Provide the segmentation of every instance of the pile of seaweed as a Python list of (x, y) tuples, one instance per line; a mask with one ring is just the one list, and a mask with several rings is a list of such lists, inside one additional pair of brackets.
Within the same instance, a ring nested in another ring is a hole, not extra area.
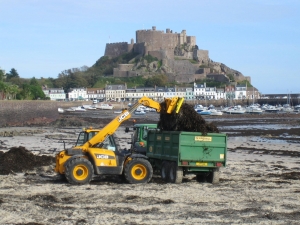
[(166, 111), (166, 104), (167, 103), (164, 102), (160, 103), (161, 108), (160, 117), (160, 118), (158, 122), (158, 128), (162, 131), (180, 131), (197, 132), (201, 132), (204, 136), (208, 133), (219, 133), (219, 131), (217, 127), (212, 123), (208, 123), (204, 120), (200, 114), (199, 114), (194, 110), (193, 106), (186, 103), (183, 103), (179, 112), (177, 114), (175, 111), (170, 114), (169, 115)]
[(55, 163), (55, 158), (51, 156), (43, 156), (45, 155), (39, 156), (35, 155), (21, 146), (19, 147), (13, 147), (8, 151), (4, 153), (0, 151), (0, 175), (7, 175), (11, 173), (14, 174), (14, 173), (23, 172), (27, 170), (31, 170), (37, 167), (43, 166), (47, 166), (52, 164)]

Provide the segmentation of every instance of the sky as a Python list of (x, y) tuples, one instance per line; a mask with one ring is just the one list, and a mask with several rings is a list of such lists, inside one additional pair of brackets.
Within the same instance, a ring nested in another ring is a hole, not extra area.
[(135, 31), (142, 29), (152, 29), (152, 26), (164, 31), (168, 28), (178, 33), (185, 29), (188, 36), (195, 36), (197, 44), (200, 49), (208, 50), (210, 58), (240, 72), (245, 76), (250, 76), (252, 85), (256, 87), (262, 94), (279, 94), (300, 93), (300, 79), (298, 75), (300, 60), (300, 0), (191, 0), (187, 1), (177, 0), (78, 0), (0, 0), (0, 67), (8, 72), (14, 67), (22, 78), (57, 78), (59, 73), (65, 70), (85, 66), (91, 67), (104, 53), (106, 43), (121, 42), (130, 42), (131, 38), (135, 38)]

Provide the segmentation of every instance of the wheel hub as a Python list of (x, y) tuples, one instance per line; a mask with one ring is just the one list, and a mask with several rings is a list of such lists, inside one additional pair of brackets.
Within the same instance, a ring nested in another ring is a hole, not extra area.
[(138, 169), (135, 171), (136, 175), (141, 175), (142, 172), (141, 169)]
[(82, 169), (78, 169), (76, 172), (77, 175), (79, 176), (83, 175), (83, 170)]

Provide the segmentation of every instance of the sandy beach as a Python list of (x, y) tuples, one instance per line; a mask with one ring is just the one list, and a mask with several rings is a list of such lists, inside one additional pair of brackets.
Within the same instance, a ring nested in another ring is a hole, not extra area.
[[(172, 184), (163, 182), (159, 175), (154, 175), (153, 179), (147, 184), (130, 185), (113, 176), (96, 176), (90, 184), (81, 186), (72, 186), (53, 172), (54, 164), (19, 173), (12, 173), (8, 175), (0, 175), (0, 224), (299, 224), (300, 214), (300, 171), (300, 142), (298, 138), (300, 117), (296, 115), (290, 116), (280, 116), (244, 117), (230, 118), (226, 116), (215, 119), (207, 118), (218, 126), (221, 132), (228, 133), (228, 145), (227, 166), (221, 169), (220, 183), (213, 185), (209, 183), (198, 183), (193, 175), (185, 177), (182, 184)], [(0, 128), (0, 151), (7, 152), (10, 148), (22, 146), (36, 155), (42, 155), (55, 156), (64, 146), (69, 147), (73, 145), (82, 126), (61, 126), (57, 125), (52, 125), (25, 127), (10, 127)], [(118, 129), (117, 134), (122, 148), (129, 148), (130, 133), (124, 133), (125, 125)], [(105, 124), (109, 118), (103, 119), (99, 118), (96, 122)], [(271, 125), (278, 128), (269, 129)], [(148, 118), (144, 121), (152, 120)]]

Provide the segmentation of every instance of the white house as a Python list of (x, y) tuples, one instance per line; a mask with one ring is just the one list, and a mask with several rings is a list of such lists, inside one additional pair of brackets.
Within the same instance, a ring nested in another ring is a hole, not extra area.
[(226, 98), (225, 89), (223, 88), (216, 88), (215, 99), (217, 100), (221, 99), (225, 99)]
[(186, 87), (176, 87), (175, 97), (176, 96), (183, 98), (186, 98)]
[(164, 98), (171, 98), (176, 96), (176, 88), (174, 87), (165, 87), (164, 90)]
[(154, 96), (153, 100), (158, 101), (163, 101), (164, 99), (164, 89), (166, 88), (162, 87), (159, 87), (155, 86), (155, 89)]
[(105, 89), (103, 88), (87, 88), (87, 97), (89, 100), (104, 101), (105, 97)]
[(105, 97), (106, 101), (123, 101), (125, 100), (125, 96), (127, 87), (126, 82), (125, 84), (113, 85), (106, 85), (105, 88)]
[(194, 83), (194, 98), (199, 99), (204, 99), (204, 98), (206, 91), (205, 92), (206, 87), (206, 83), (202, 84), (198, 84)]
[(175, 94), (176, 96), (185, 98), (186, 100), (190, 100), (194, 99), (194, 91), (192, 87), (176, 87), (176, 92)]
[(126, 92), (125, 96), (126, 100), (131, 101), (136, 101), (138, 99), (143, 98), (141, 97), (145, 96), (149, 98), (154, 99), (155, 95), (155, 88), (149, 87), (141, 87), (139, 88), (130, 88), (126, 90)]
[(45, 96), (50, 98), (50, 100), (59, 101), (65, 101), (66, 99), (66, 94), (63, 89), (64, 88), (44, 88), (42, 89), (45, 95)]
[(236, 84), (235, 91), (235, 99), (246, 99), (247, 93), (247, 84), (238, 84), (237, 86)]
[(70, 101), (81, 100), (88, 100), (87, 91), (87, 89), (82, 87), (80, 88), (71, 88), (68, 92), (68, 98)]
[(215, 99), (216, 93), (216, 87), (206, 87), (205, 90), (205, 99)]

